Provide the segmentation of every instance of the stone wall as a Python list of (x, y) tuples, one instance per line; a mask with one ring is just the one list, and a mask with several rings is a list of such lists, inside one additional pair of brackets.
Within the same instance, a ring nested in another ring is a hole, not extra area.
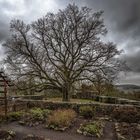
[[(87, 106), (88, 105), (96, 108), (97, 113), (105, 115), (108, 115), (112, 113), (114, 109), (118, 107), (127, 108), (136, 107), (140, 112), (140, 106), (138, 105), (132, 105), (122, 104), (124, 105), (120, 104), (115, 104), (101, 103), (97, 102), (87, 103), (74, 103), (68, 102), (70, 103), (66, 102), (51, 102), (40, 100), (30, 100), (18, 99), (13, 103), (9, 102), (8, 105), (8, 112), (24, 110), (29, 108), (38, 107), (43, 108), (50, 109), (54, 110), (59, 108), (63, 109), (63, 108), (67, 109), (69, 108), (73, 109), (77, 112), (79, 112), (79, 107), (83, 106)], [(0, 108), (0, 113), (3, 114), (4, 114), (4, 105), (1, 105)]]
[(64, 109), (64, 108), (66, 109), (70, 108), (76, 110), (74, 111), (79, 112), (79, 107), (83, 106), (87, 106), (88, 105), (96, 108), (97, 113), (104, 115), (110, 115), (113, 111), (115, 108), (120, 107), (125, 108), (129, 108), (136, 107), (139, 112), (140, 110), (140, 106), (134, 105), (124, 105), (114, 104), (98, 103), (94, 102), (96, 103), (73, 103), (69, 102), (71, 103), (65, 102), (51, 102), (39, 100), (38, 101), (32, 100), (16, 100), (15, 104), (15, 108), (17, 108), (16, 111), (19, 107), (18, 108), (19, 104), (23, 105), (23, 108), (21, 109), (26, 108), (24, 109), (29, 108), (38, 107), (42, 108), (55, 110), (56, 109), (61, 109), (59, 108)]

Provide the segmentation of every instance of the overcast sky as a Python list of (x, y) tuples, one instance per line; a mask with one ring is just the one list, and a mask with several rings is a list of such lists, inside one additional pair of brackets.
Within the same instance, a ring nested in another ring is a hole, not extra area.
[[(124, 51), (122, 55), (120, 57), (127, 62), (128, 66), (131, 68), (131, 72), (127, 72), (125, 75), (123, 74), (119, 77), (121, 77), (119, 81), (121, 83), (127, 83), (140, 85), (140, 0), (0, 0), (0, 44), (8, 37), (9, 33), (9, 24), (11, 19), (16, 18), (21, 19), (28, 23), (29, 23), (44, 15), (48, 12), (56, 12), (59, 10), (57, 9), (62, 9), (66, 7), (69, 3), (75, 3), (80, 6), (87, 6), (93, 9), (95, 12), (100, 10), (104, 10), (104, 18), (108, 31), (108, 33), (105, 40), (112, 41), (117, 44), (118, 49), (123, 49)], [(1, 60), (4, 56), (4, 52), (2, 46), (0, 45), (0, 58)]]

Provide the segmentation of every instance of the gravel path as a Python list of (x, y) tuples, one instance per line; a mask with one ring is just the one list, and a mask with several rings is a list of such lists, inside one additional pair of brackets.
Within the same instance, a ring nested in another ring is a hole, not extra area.
[(104, 137), (100, 140), (117, 140), (115, 129), (115, 126), (113, 122), (107, 122), (104, 130)]
[(46, 129), (42, 128), (42, 126), (32, 127), (22, 126), (17, 123), (18, 122), (12, 122), (14, 123), (4, 124), (0, 127), (2, 129), (8, 130), (12, 130), (16, 132), (16, 135), (15, 140), (22, 140), (22, 138), (29, 134), (37, 135), (38, 136), (42, 136), (48, 138), (50, 140), (117, 140), (115, 135), (114, 124), (111, 122), (107, 122), (105, 126), (104, 132), (104, 136), (101, 138), (100, 139), (98, 138), (87, 137), (76, 133), (76, 128), (77, 126), (71, 129), (66, 131), (67, 132), (62, 132)]

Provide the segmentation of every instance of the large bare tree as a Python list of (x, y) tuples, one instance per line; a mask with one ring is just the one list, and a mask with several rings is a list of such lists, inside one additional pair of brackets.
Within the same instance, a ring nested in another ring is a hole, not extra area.
[(24, 78), (33, 77), (36, 84), (34, 86), (40, 88), (49, 88), (56, 89), (63, 93), (63, 100), (69, 101), (71, 93), (71, 88), (76, 82), (80, 80), (84, 80), (92, 75), (98, 70), (104, 69), (106, 67), (111, 67), (111, 61), (114, 57), (120, 53), (114, 44), (110, 42), (106, 43), (102, 42), (100, 38), (101, 36), (106, 34), (107, 31), (104, 25), (103, 20), (101, 16), (103, 12), (97, 12), (95, 13), (90, 9), (86, 7), (79, 8), (74, 4), (72, 5), (68, 5), (66, 9), (62, 10), (55, 14), (49, 13), (44, 17), (39, 19), (31, 24), (26, 24), (22, 21), (18, 20), (11, 20), (11, 34), (10, 38), (6, 41), (4, 45), (6, 49), (7, 58), (6, 60), (7, 64), (7, 68), (11, 70), (14, 77), (19, 80), (23, 80)]

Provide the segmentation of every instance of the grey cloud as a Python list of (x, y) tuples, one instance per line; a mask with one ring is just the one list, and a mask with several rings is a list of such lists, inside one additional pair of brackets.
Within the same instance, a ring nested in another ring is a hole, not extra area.
[[(118, 35), (118, 40), (123, 37), (125, 39), (129, 37), (129, 38), (133, 38), (138, 39), (136, 38), (140, 37), (140, 0), (89, 0), (89, 3), (86, 4), (92, 7), (93, 7), (98, 10), (99, 9), (104, 10), (105, 20), (110, 31)], [(86, 1), (84, 2), (86, 3)]]
[[(6, 4), (3, 5), (3, 3), (0, 3), (0, 42), (4, 40), (8, 35), (9, 31), (9, 17), (7, 17), (7, 16), (3, 11), (4, 7), (6, 7)], [(8, 4), (7, 7), (8, 9)]]
[(119, 83), (124, 84), (131, 84), (140, 85), (140, 74), (136, 72), (128, 72), (126, 73), (120, 73), (119, 77), (119, 81), (117, 81), (117, 84), (121, 84)]
[(8, 26), (9, 28), (8, 23), (5, 23), (1, 21), (0, 22), (0, 42), (4, 40), (8, 35)]
[[(139, 43), (140, 35), (140, 0), (74, 0), (70, 0), (71, 3), (75, 2), (77, 4), (81, 6), (85, 6), (85, 5), (91, 8), (95, 11), (104, 10), (104, 20), (108, 30), (109, 31), (107, 37), (105, 38), (109, 39), (114, 42), (121, 46), (123, 43), (123, 47), (124, 49), (128, 49), (131, 47), (135, 48), (136, 47), (137, 47), (135, 42), (139, 42), (138, 46), (140, 46), (140, 41)], [(67, 0), (62, 0), (61, 4), (66, 4)], [(131, 45), (126, 44), (124, 47), (124, 43), (125, 41), (127, 42), (129, 41)], [(58, 2), (57, 0), (55, 1)]]
[(131, 71), (135, 72), (140, 73), (140, 50), (136, 52), (131, 51), (133, 52), (129, 54), (123, 56), (122, 59), (125, 60), (128, 66), (131, 70)]

